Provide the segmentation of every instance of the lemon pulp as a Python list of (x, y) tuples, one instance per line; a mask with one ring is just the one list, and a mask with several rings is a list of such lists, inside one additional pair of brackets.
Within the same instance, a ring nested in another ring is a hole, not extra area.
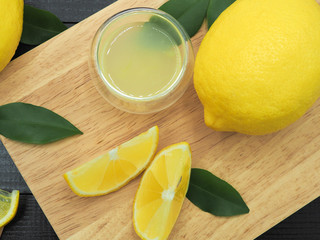
[(111, 150), (97, 158), (90, 161), (64, 174), (65, 179), (73, 192), (80, 196), (95, 196), (107, 194), (118, 189), (126, 184), (144, 170), (152, 159), (155, 153), (158, 143), (158, 127), (156, 126), (151, 128), (147, 131), (137, 136), (117, 147)]
[(12, 193), (10, 193), (6, 191), (0, 189), (0, 228), (2, 227), (11, 221), (15, 215), (17, 211), (19, 199), (19, 191), (17, 190), (12, 191)]
[(152, 240), (156, 239), (161, 240), (167, 239), (178, 217), (188, 188), (190, 176), (191, 162), (191, 151), (188, 143), (183, 142), (169, 146), (158, 153), (149, 167), (144, 174), (135, 198), (133, 220), (135, 229), (138, 235), (144, 239)]

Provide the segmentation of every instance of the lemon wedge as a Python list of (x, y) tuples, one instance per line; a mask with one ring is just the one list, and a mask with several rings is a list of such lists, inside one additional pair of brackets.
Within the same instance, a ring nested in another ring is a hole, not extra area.
[(6, 191), (0, 189), (0, 228), (4, 226), (12, 220), (16, 214), (18, 208), (19, 198), (19, 191), (17, 190), (13, 190), (12, 193), (10, 193)]
[(178, 217), (188, 188), (191, 168), (191, 152), (189, 144), (185, 142), (181, 142), (167, 147), (158, 153), (148, 169), (145, 172), (142, 178), (140, 185), (136, 194), (133, 209), (133, 220), (135, 231), (142, 239), (149, 240), (160, 240), (167, 239)]
[(101, 156), (86, 163), (64, 174), (64, 177), (73, 192), (80, 196), (97, 196), (106, 194), (117, 190), (128, 183), (128, 182), (134, 178), (145, 169), (153, 158), (157, 148), (159, 136), (159, 131), (157, 126), (154, 126), (147, 131), (139, 135), (117, 147), (109, 151)]

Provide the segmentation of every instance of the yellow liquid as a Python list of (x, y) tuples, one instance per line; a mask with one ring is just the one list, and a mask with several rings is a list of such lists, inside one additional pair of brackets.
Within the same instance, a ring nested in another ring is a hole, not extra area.
[(180, 73), (182, 64), (180, 51), (178, 46), (175, 41), (167, 32), (160, 28), (155, 24), (149, 22), (147, 23), (136, 23), (124, 26), (115, 35), (108, 38), (110, 41), (102, 43), (102, 52), (99, 57), (99, 62), (102, 73), (111, 86), (126, 95), (139, 98), (155, 96), (164, 92), (172, 86)]

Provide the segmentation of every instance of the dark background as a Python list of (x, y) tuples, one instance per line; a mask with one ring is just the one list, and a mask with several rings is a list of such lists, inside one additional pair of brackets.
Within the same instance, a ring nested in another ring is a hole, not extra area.
[[(16, 189), (20, 190), (21, 194), (18, 212), (14, 220), (5, 227), (2, 235), (1, 240), (38, 240), (43, 239), (54, 240), (58, 239), (56, 235), (32, 194), (14, 164), (1, 142), (0, 143), (0, 188), (9, 191)], [(320, 240), (320, 197), (304, 207), (256, 239), (260, 240)], [(43, 9), (48, 10), (56, 15), (69, 27), (75, 24), (110, 4), (115, 0), (25, 0), (25, 3)], [(20, 44), (16, 53), (16, 57), (33, 48), (32, 46)]]

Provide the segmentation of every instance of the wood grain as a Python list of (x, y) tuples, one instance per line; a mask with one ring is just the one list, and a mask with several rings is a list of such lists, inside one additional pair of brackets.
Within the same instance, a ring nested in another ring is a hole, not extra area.
[[(0, 75), (0, 105), (15, 101), (22, 101), (46, 107), (65, 117), (83, 131), (85, 135), (73, 137), (56, 143), (43, 146), (36, 146), (18, 143), (2, 138), (4, 144), (60, 239), (107, 239), (138, 239), (132, 227), (132, 203), (140, 178), (135, 179), (125, 187), (114, 193), (96, 198), (81, 198), (73, 194), (62, 178), (63, 173), (95, 157), (156, 124), (160, 127), (160, 138), (159, 149), (178, 141), (189, 141), (193, 152), (193, 167), (206, 168), (233, 185), (242, 195), (251, 210), (250, 214), (229, 218), (218, 218), (201, 211), (186, 200), (181, 213), (170, 237), (172, 239), (253, 239), (292, 213), (320, 195), (320, 164), (319, 160), (320, 130), (316, 128), (320, 119), (319, 101), (298, 121), (280, 132), (264, 136), (248, 136), (239, 134), (214, 132), (205, 126), (203, 120), (203, 110), (192, 86), (178, 102), (168, 109), (159, 113), (150, 115), (135, 115), (122, 112), (109, 105), (97, 92), (90, 80), (87, 63), (91, 39), (100, 24), (112, 15), (126, 8), (141, 6), (158, 7), (165, 1), (159, 0), (152, 1), (142, 0), (120, 0), (110, 6), (12, 62)], [(196, 51), (205, 32), (204, 28), (192, 40)]]

